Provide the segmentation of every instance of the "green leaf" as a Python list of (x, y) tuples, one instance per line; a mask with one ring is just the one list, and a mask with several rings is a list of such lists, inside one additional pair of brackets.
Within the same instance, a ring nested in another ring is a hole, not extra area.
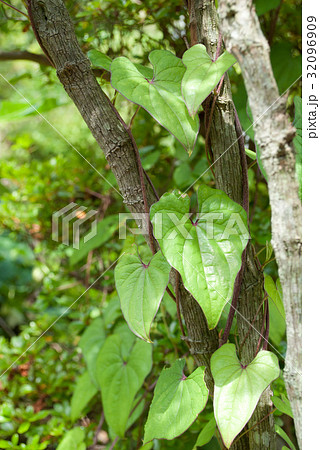
[(38, 115), (38, 113), (43, 113), (49, 111), (65, 104), (65, 102), (57, 100), (56, 98), (46, 98), (40, 101), (29, 102), (34, 106), (30, 106), (30, 104), (24, 101), (15, 102), (4, 100), (0, 102), (0, 121), (5, 121), (18, 120), (31, 116)]
[(134, 64), (124, 57), (116, 58), (111, 65), (111, 85), (129, 100), (141, 106), (147, 111), (165, 128), (179, 140), (189, 153), (191, 153), (195, 143), (199, 129), (199, 121), (198, 116), (193, 120), (189, 115), (181, 95), (181, 83), (185, 68), (181, 60), (168, 51), (164, 50), (154, 50), (149, 54), (149, 59), (154, 69), (150, 75), (150, 68), (145, 74), (141, 73), (141, 68), (137, 68)]
[(265, 262), (266, 262), (270, 260), (273, 252), (273, 248), (271, 242), (266, 241), (266, 249)]
[(294, 125), (296, 129), (301, 131), (302, 133), (302, 98), (298, 96), (295, 96), (294, 99), (295, 110), (295, 114)]
[(14, 445), (10, 442), (2, 439), (0, 439), (0, 445), (2, 449), (13, 448)]
[(205, 445), (210, 442), (214, 435), (216, 428), (216, 422), (214, 417), (212, 417), (209, 421), (204, 427), (199, 434), (193, 450), (194, 450), (198, 447), (204, 446)]
[(150, 441), (152, 442), (147, 442), (149, 443), (145, 444), (138, 449), (140, 450), (149, 450), (153, 449), (153, 441)]
[(270, 383), (279, 376), (280, 372), (277, 356), (272, 353), (267, 351), (260, 351), (251, 363), (246, 366), (241, 365), (236, 353), (236, 349), (234, 344), (225, 344), (214, 353), (211, 358), (211, 369), (214, 380), (214, 412), (217, 424), (226, 447), (229, 449), (234, 439), (240, 432), (249, 420), (258, 402), (261, 395)]
[(268, 0), (267, 2), (264, 0), (255, 0), (254, 5), (255, 3), (256, 12), (258, 16), (262, 15), (269, 11), (278, 7), (280, 3), (280, 0)]
[(231, 299), (236, 276), (241, 266), (241, 256), (247, 242), (248, 237), (246, 213), (241, 206), (231, 200), (224, 192), (201, 185), (198, 191), (199, 214), (197, 220), (193, 222), (189, 219), (189, 210), (190, 200), (187, 195), (181, 195), (178, 191), (164, 194), (159, 201), (151, 207), (150, 217), (154, 227), (154, 234), (167, 261), (181, 274), (185, 287), (199, 303), (207, 319), (210, 328), (214, 328), (217, 324), (226, 303)]
[(78, 379), (76, 383), (71, 401), (71, 417), (72, 421), (74, 421), (81, 416), (82, 411), (85, 407), (98, 391), (97, 387), (93, 383), (88, 371), (85, 371)]
[(269, 305), (269, 318), (270, 316), (269, 325), (270, 329), (269, 334), (270, 338), (275, 345), (279, 346), (283, 340), (285, 340), (286, 327), (286, 323), (276, 306), (274, 302), (269, 297), (268, 301)]
[(189, 164), (188, 162), (184, 162), (178, 166), (175, 170), (173, 174), (173, 179), (175, 183), (175, 185), (182, 189), (188, 187), (192, 182), (194, 178)]
[(278, 435), (289, 445), (290, 450), (296, 450), (296, 448), (292, 442), (289, 437), (285, 432), (279, 425), (275, 424), (275, 430)]
[(256, 160), (257, 154), (256, 156), (256, 152), (252, 151), (249, 149), (245, 148), (245, 152), (248, 157), (250, 157), (250, 159), (255, 160)]
[(281, 412), (293, 418), (293, 414), (290, 403), (287, 397), (283, 394), (281, 394), (281, 399), (278, 397), (273, 396), (271, 398), (273, 402), (275, 407)]
[(106, 333), (103, 320), (101, 317), (95, 319), (85, 331), (82, 336), (79, 343), (79, 347), (81, 348), (90, 375), (95, 385), (98, 386), (98, 383), (96, 377), (96, 360), (99, 352), (106, 338)]
[(152, 346), (140, 340), (137, 340), (131, 332), (127, 331), (119, 334), (115, 334), (107, 338), (98, 356), (96, 366), (97, 378), (100, 386), (104, 413), (108, 424), (118, 437), (123, 437), (125, 432), (130, 412), (132, 409), (135, 396), (152, 367)]
[(143, 397), (143, 393), (139, 394), (141, 395), (136, 396), (135, 400), (133, 404), (132, 413), (129, 417), (127, 423), (126, 428), (129, 429), (137, 420), (140, 417), (144, 410), (146, 405), (146, 401)]
[(175, 438), (187, 430), (196, 419), (205, 406), (209, 395), (204, 379), (204, 367), (197, 368), (190, 376), (186, 377), (183, 372), (185, 361), (180, 359), (175, 362), (171, 368), (164, 368), (161, 373), (156, 386), (153, 400), (151, 404), (147, 421), (145, 427), (144, 444), (155, 438), (160, 439), (164, 438), (170, 440)]
[(169, 281), (169, 276), (171, 268), (160, 251), (153, 256), (148, 265), (143, 264), (136, 255), (128, 254), (123, 256), (119, 261), (115, 270), (115, 278), (116, 288), (120, 298), (121, 308), (125, 319), (132, 332), (140, 338), (150, 342), (150, 329)]
[[(111, 67), (112, 59), (103, 53), (97, 50), (93, 49), (88, 52), (87, 55), (89, 58), (93, 66), (102, 68), (109, 72), (111, 71)], [(140, 64), (138, 64), (134, 63), (134, 65), (139, 71), (143, 76), (148, 76), (152, 78), (153, 74), (153, 70)]]
[(183, 77), (181, 87), (183, 96), (190, 115), (194, 117), (203, 101), (205, 100), (216, 86), (224, 73), (236, 62), (235, 57), (226, 51), (214, 62), (208, 54), (204, 45), (202, 44), (198, 44), (193, 46), (184, 53), (182, 60), (187, 69)]
[(110, 67), (112, 62), (112, 59), (103, 53), (97, 50), (93, 49), (89, 51), (88, 51), (87, 55), (91, 62), (93, 66), (102, 68), (106, 70), (106, 71), (110, 71)]
[(103, 312), (104, 324), (106, 327), (110, 328), (119, 317), (122, 316), (120, 305), (120, 302), (117, 295), (116, 296), (116, 297), (111, 299), (108, 303), (107, 306)]
[(296, 134), (293, 142), (296, 152), (296, 174), (299, 184), (299, 195), (302, 200), (302, 101), (301, 97), (296, 96), (294, 97), (295, 111), (295, 116), (294, 125), (296, 129)]
[(302, 70), (302, 54), (296, 54), (296, 50), (293, 44), (288, 41), (281, 40), (283, 41), (278, 42), (271, 47), (270, 57), (273, 71), (279, 90), (280, 95), (285, 92), (291, 85), (293, 83), (301, 76)]
[(85, 450), (86, 446), (84, 442), (85, 436), (85, 432), (79, 427), (77, 427), (67, 432), (60, 443), (57, 448), (57, 450)]
[(30, 427), (31, 423), (29, 422), (23, 422), (23, 424), (22, 422), (18, 428), (17, 432), (20, 434), (22, 434), (28, 431)]
[(118, 214), (114, 214), (109, 216), (97, 223), (97, 231), (95, 236), (94, 236), (85, 243), (82, 241), (80, 242), (79, 249), (74, 249), (69, 261), (71, 265), (75, 265), (85, 257), (88, 255), (89, 251), (93, 250), (99, 247), (103, 244), (110, 239), (119, 226), (118, 221)]
[(278, 310), (283, 319), (286, 320), (284, 307), (282, 299), (283, 297), (281, 284), (279, 278), (277, 280), (276, 285), (274, 282), (272, 278), (268, 275), (264, 275), (265, 280), (264, 281), (264, 287), (269, 297), (272, 301)]
[(166, 291), (163, 297), (162, 303), (165, 307), (166, 310), (172, 318), (176, 318), (177, 314), (177, 307), (175, 301), (171, 298), (167, 292)]
[(256, 144), (256, 152), (258, 165), (260, 170), (266, 181), (268, 181), (267, 173), (266, 172), (263, 165), (261, 158), (261, 151), (260, 147)]

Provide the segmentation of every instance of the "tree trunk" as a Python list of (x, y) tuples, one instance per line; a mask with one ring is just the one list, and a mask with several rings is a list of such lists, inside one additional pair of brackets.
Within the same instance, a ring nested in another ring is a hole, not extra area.
[[(145, 213), (135, 144), (131, 135), (108, 98), (101, 89), (92, 72), (89, 59), (83, 54), (77, 41), (72, 23), (66, 8), (62, 0), (53, 0), (45, 3), (41, 0), (29, 0), (28, 9), (32, 25), (39, 43), (45, 52), (53, 62), (56, 69), (58, 77), (66, 91), (75, 104), (93, 135), (104, 153), (115, 176), (124, 202), (132, 213)], [(218, 337), (217, 330), (209, 330), (206, 319), (200, 306), (185, 288), (180, 284), (180, 305), (188, 333), (188, 344), (197, 364), (206, 366), (206, 381), (211, 394), (213, 390), (213, 381), (210, 369), (210, 358), (212, 354), (218, 347)], [(146, 177), (144, 177), (148, 206), (152, 205), (157, 199)]]
[[(210, 131), (210, 136), (214, 158), (215, 183), (217, 188), (226, 192), (232, 199), (240, 204), (243, 204), (244, 184), (247, 184), (247, 168), (243, 161), (240, 147), (235, 125), (235, 117), (229, 79), (225, 76), (222, 90), (216, 101)], [(244, 342), (241, 351), (241, 360), (246, 364), (253, 360), (261, 337), (259, 333), (262, 327), (264, 315), (261, 305), (264, 297), (264, 278), (254, 254), (253, 246), (249, 244), (247, 248), (243, 277), (237, 309), (237, 323), (240, 343)], [(261, 422), (232, 445), (231, 449), (244, 450), (275, 449), (275, 436), (273, 415), (267, 416), (271, 411), (272, 403), (270, 399), (271, 391), (269, 387), (262, 396), (253, 415), (248, 424), (247, 429), (261, 421)], [(216, 53), (219, 36), (219, 21), (213, 0), (194, 0), (189, 3), (190, 25), (192, 44), (201, 43), (205, 45), (209, 54), (214, 57)], [(260, 310), (254, 323), (255, 330), (251, 327), (260, 306)]]
[(255, 137), (261, 149), (261, 158), (268, 177), (268, 186), (272, 215), (272, 242), (279, 270), (279, 275), (282, 286), (287, 328), (287, 348), (285, 369), (284, 373), (287, 391), (293, 411), (297, 437), (300, 448), (302, 441), (302, 398), (301, 385), (302, 363), (302, 332), (301, 328), (302, 300), (301, 213), (301, 205), (295, 171), (295, 151), (293, 145), (294, 130), (286, 113), (286, 99), (280, 99), (277, 85), (273, 74), (269, 56), (269, 46), (262, 32), (251, 0), (220, 0), (219, 5), (224, 35), (228, 50), (234, 54), (240, 64), (254, 121)]

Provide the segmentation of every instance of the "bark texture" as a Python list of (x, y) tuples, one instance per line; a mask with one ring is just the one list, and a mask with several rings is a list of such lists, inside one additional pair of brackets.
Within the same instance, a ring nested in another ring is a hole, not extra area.
[[(247, 180), (247, 167), (241, 160), (241, 152), (235, 124), (235, 116), (229, 79), (226, 75), (222, 90), (216, 101), (210, 132), (214, 162), (215, 184), (218, 189), (222, 189), (236, 202), (243, 205), (244, 185)], [(253, 360), (259, 343), (263, 320), (263, 310), (261, 306), (264, 296), (264, 278), (254, 253), (253, 246), (249, 243), (246, 254), (244, 272), (237, 309), (237, 323), (239, 335), (239, 343), (243, 344), (241, 348), (241, 360), (246, 364)], [(267, 416), (271, 412), (272, 404), (270, 397), (271, 391), (269, 387), (262, 396), (248, 424), (247, 429), (257, 425), (231, 446), (232, 450), (251, 450), (275, 449), (275, 436), (273, 415)], [(216, 53), (219, 36), (219, 20), (213, 0), (195, 0), (189, 3), (191, 36), (192, 44), (203, 43), (206, 47), (209, 54), (213, 57)]]
[[(41, 46), (53, 62), (56, 69), (58, 77), (66, 91), (75, 104), (93, 135), (104, 153), (115, 176), (125, 203), (132, 213), (145, 213), (134, 140), (108, 98), (101, 89), (94, 76), (88, 59), (83, 53), (77, 41), (72, 22), (62, 0), (29, 0), (28, 6), (36, 36), (40, 41)], [(180, 284), (180, 308), (184, 318), (188, 334), (188, 343), (197, 363), (206, 367), (206, 379), (209, 390), (213, 392), (213, 382), (210, 367), (210, 358), (212, 354), (218, 347), (218, 336), (216, 330), (209, 330), (206, 319), (199, 305), (185, 288)], [(144, 181), (146, 187), (147, 199), (149, 206), (157, 201), (156, 197), (145, 176)]]
[(268, 185), (272, 215), (272, 243), (278, 265), (280, 278), (283, 290), (283, 298), (286, 315), (287, 331), (287, 349), (285, 369), (284, 373), (288, 395), (292, 406), (298, 442), (300, 447), (302, 439), (301, 432), (301, 377), (302, 367), (301, 344), (301, 305), (302, 291), (301, 268), (301, 204), (298, 192), (298, 185), (295, 174), (295, 153), (292, 141), (295, 133), (286, 113), (286, 102), (284, 98), (280, 99), (277, 85), (273, 74), (269, 56), (269, 46), (262, 32), (251, 0), (220, 0), (219, 9), (223, 33), (227, 48), (237, 59), (241, 67), (251, 109), (255, 123), (254, 125), (255, 137), (261, 149), (261, 158), (268, 177)]

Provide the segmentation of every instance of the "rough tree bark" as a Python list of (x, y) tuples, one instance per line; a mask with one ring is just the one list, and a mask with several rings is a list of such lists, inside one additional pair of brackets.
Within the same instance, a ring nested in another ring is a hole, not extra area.
[[(235, 125), (235, 116), (229, 79), (226, 75), (220, 95), (217, 98), (210, 127), (210, 137), (214, 159), (215, 184), (218, 189), (222, 189), (235, 201), (242, 205), (244, 189), (242, 184), (246, 182), (247, 174), (246, 164), (241, 163), (241, 152)], [(253, 246), (249, 244), (247, 248), (243, 278), (237, 308), (237, 323), (240, 343), (244, 342), (241, 351), (241, 360), (246, 364), (252, 361), (261, 340), (260, 334), (263, 323), (264, 313), (261, 307), (264, 296), (264, 278), (254, 252)], [(272, 409), (271, 394), (269, 387), (262, 396), (253, 415), (248, 424), (247, 429), (259, 424), (231, 446), (232, 450), (249, 449), (275, 449), (275, 436), (273, 415), (269, 415)], [(206, 47), (209, 54), (213, 57), (216, 53), (219, 37), (219, 20), (213, 0), (193, 0), (189, 2), (190, 22), (190, 31), (192, 44), (203, 43)], [(258, 310), (258, 314), (254, 322), (254, 319)], [(252, 322), (256, 330), (252, 329)]]
[[(62, 0), (52, 0), (44, 2), (40, 0), (32, 0), (27, 3), (35, 33), (43, 49), (53, 62), (56, 69), (58, 77), (66, 91), (75, 104), (93, 135), (104, 153), (115, 176), (121, 193), (127, 206), (132, 213), (141, 213), (145, 212), (136, 153), (133, 138), (108, 98), (104, 93), (96, 80), (90, 67), (90, 61), (82, 52), (76, 38), (72, 22)], [(190, 349), (198, 365), (204, 365), (206, 369), (206, 380), (209, 390), (213, 392), (213, 382), (210, 367), (210, 358), (212, 354), (218, 347), (218, 339), (217, 330), (209, 330), (206, 319), (199, 305), (181, 283), (179, 288), (180, 298), (180, 308), (184, 318), (188, 334), (188, 341)], [(144, 177), (147, 193), (147, 199), (149, 206), (158, 201), (146, 177)]]
[(254, 120), (255, 137), (261, 149), (261, 158), (268, 177), (268, 186), (272, 215), (272, 242), (279, 270), (279, 274), (283, 290), (283, 298), (286, 315), (287, 333), (287, 349), (284, 375), (288, 394), (293, 411), (297, 437), (300, 448), (302, 441), (302, 409), (301, 405), (302, 341), (301, 319), (302, 309), (302, 280), (301, 203), (298, 193), (298, 185), (295, 174), (295, 151), (293, 145), (294, 129), (286, 112), (286, 98), (280, 98), (277, 85), (273, 74), (269, 56), (269, 46), (262, 32), (251, 0), (220, 0), (219, 7), (223, 33), (228, 50), (234, 54), (241, 67), (250, 105)]

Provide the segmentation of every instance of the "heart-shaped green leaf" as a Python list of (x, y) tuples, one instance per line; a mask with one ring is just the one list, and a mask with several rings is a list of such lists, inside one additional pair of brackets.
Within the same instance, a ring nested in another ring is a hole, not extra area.
[(229, 449), (233, 441), (249, 420), (258, 402), (261, 395), (270, 383), (280, 375), (280, 371), (277, 356), (268, 351), (260, 351), (251, 363), (246, 366), (241, 365), (236, 353), (236, 349), (234, 344), (225, 344), (212, 355), (211, 360), (211, 369), (214, 380), (214, 412), (217, 424), (226, 447)]
[[(285, 432), (279, 425), (275, 424), (275, 430), (278, 435), (289, 445), (290, 450), (296, 450), (296, 448), (292, 442), (289, 437)], [(284, 449), (286, 450), (289, 448), (284, 446), (283, 445), (282, 450)]]
[(153, 256), (148, 265), (143, 264), (137, 255), (127, 254), (122, 257), (116, 267), (115, 272), (115, 278), (116, 288), (120, 298), (121, 308), (125, 319), (128, 325), (134, 334), (150, 343), (150, 328), (159, 307), (167, 285), (169, 281), (169, 276), (171, 268), (160, 251)]
[[(108, 56), (97, 50), (93, 49), (88, 52), (87, 55), (89, 58), (93, 66), (100, 67), (110, 72), (111, 71), (111, 67), (112, 59)], [(152, 78), (153, 74), (153, 70), (140, 64), (134, 63), (133, 64), (138, 70), (142, 75), (147, 77)]]
[(279, 278), (277, 279), (276, 284), (274, 282), (272, 278), (268, 275), (264, 275), (264, 287), (269, 297), (275, 305), (283, 319), (286, 320), (284, 307), (283, 302), (283, 296), (281, 283)]
[(216, 429), (216, 422), (214, 417), (212, 413), (212, 417), (202, 429), (198, 436), (196, 443), (194, 445), (193, 450), (197, 450), (198, 447), (201, 447), (205, 445), (211, 441), (215, 433)]
[(271, 397), (272, 401), (275, 406), (280, 412), (289, 416), (292, 418), (294, 418), (290, 403), (287, 397), (283, 394), (281, 394), (281, 398), (275, 396)]
[(110, 66), (112, 62), (112, 59), (103, 53), (95, 49), (91, 49), (93, 50), (88, 51), (87, 55), (89, 58), (92, 65), (96, 67), (100, 67), (108, 71), (110, 71)]
[(178, 436), (188, 429), (206, 405), (209, 393), (204, 380), (204, 367), (197, 368), (190, 376), (186, 377), (183, 372), (185, 360), (177, 360), (171, 368), (163, 369), (161, 373), (155, 389), (154, 397), (150, 408), (148, 417), (145, 428), (144, 444), (155, 438), (171, 440)]
[(140, 340), (137, 340), (129, 330), (119, 334), (115, 334), (107, 338), (98, 355), (96, 366), (96, 374), (100, 387), (104, 412), (107, 422), (117, 436), (123, 437), (125, 432), (130, 412), (132, 408), (135, 395), (142, 385), (145, 378), (152, 368), (152, 346)]
[(186, 288), (199, 303), (207, 319), (210, 328), (214, 328), (217, 324), (226, 303), (231, 299), (236, 276), (241, 266), (241, 256), (249, 238), (247, 226), (247, 215), (241, 206), (230, 199), (224, 192), (201, 185), (198, 191), (198, 200), (199, 212), (197, 220), (192, 222), (189, 217), (190, 198), (186, 195), (182, 195), (177, 191), (162, 196), (160, 200), (151, 207), (150, 217), (154, 227), (154, 233), (163, 253), (170, 265), (180, 273)]
[(95, 385), (92, 380), (88, 371), (85, 371), (77, 380), (73, 393), (71, 401), (71, 417), (72, 421), (74, 421), (81, 416), (82, 411), (98, 391), (97, 387)]
[(144, 73), (125, 57), (116, 58), (111, 65), (111, 85), (129, 100), (141, 106), (149, 112), (156, 120), (179, 140), (189, 153), (193, 150), (199, 128), (199, 118), (192, 119), (189, 115), (183, 100), (181, 93), (181, 83), (185, 68), (181, 60), (168, 51), (162, 50), (154, 50), (149, 54), (149, 59), (154, 69), (144, 68), (148, 70)]
[(182, 59), (187, 69), (183, 77), (181, 86), (184, 99), (190, 115), (194, 117), (203, 101), (206, 99), (218, 83), (222, 76), (236, 61), (235, 57), (226, 51), (215, 61), (209, 56), (204, 45), (198, 44), (193, 46), (185, 52)]
[(83, 429), (79, 427), (76, 427), (66, 433), (57, 448), (57, 450), (84, 450), (86, 449), (85, 440), (85, 433)]

